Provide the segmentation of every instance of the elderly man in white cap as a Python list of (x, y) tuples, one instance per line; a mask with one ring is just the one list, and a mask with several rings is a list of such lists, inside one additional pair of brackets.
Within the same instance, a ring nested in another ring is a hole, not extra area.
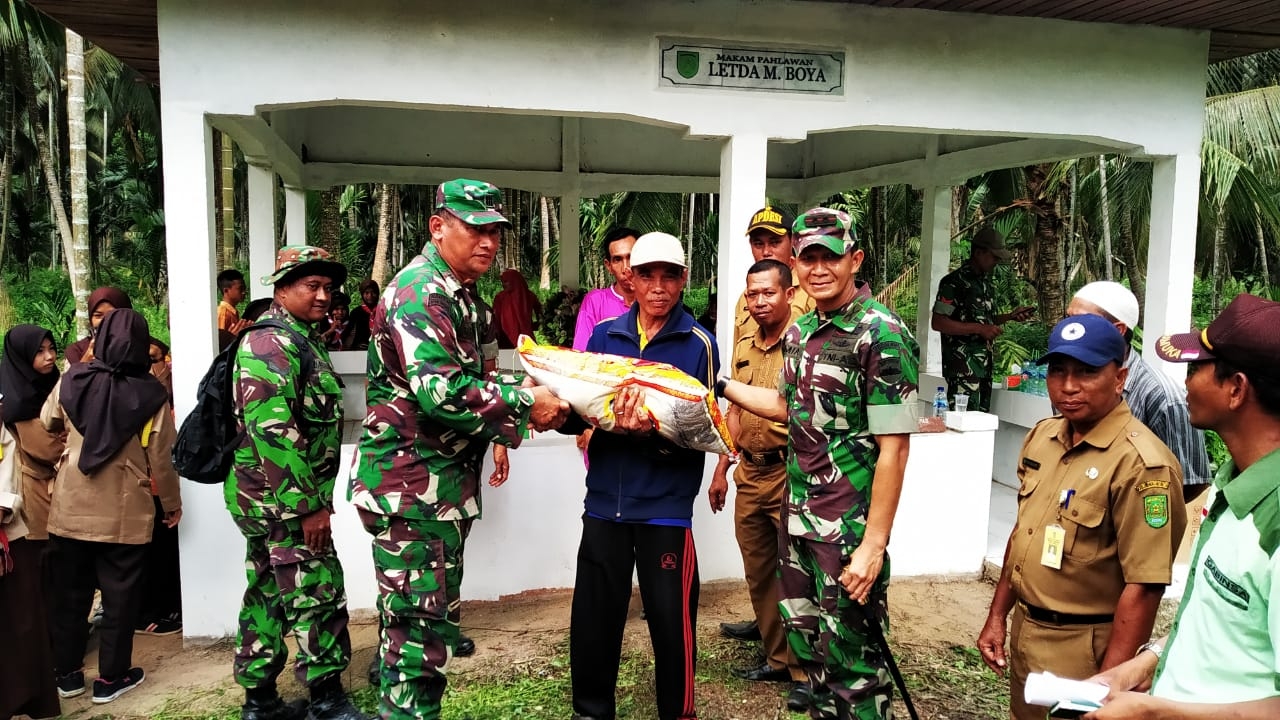
[[(684, 720), (695, 717), (694, 696), (695, 629), (699, 590), (697, 559), (691, 529), (693, 506), (702, 482), (706, 454), (678, 446), (657, 434), (644, 404), (644, 390), (632, 385), (618, 392), (612, 408), (618, 422), (612, 432), (593, 432), (588, 445), (587, 489), (571, 614), (570, 645), (573, 716), (576, 720), (609, 719), (616, 717), (616, 684), (634, 570), (638, 579), (655, 658), (657, 713), (659, 720)], [(585, 350), (669, 363), (714, 388), (719, 365), (716, 343), (679, 302), (689, 274), (681, 241), (667, 233), (653, 232), (640, 236), (630, 251), (635, 302), (625, 315), (596, 325)], [(580, 416), (573, 415), (559, 431), (579, 435), (587, 426)]]
[[(1155, 435), (1169, 447), (1182, 465), (1184, 486), (1183, 493), (1188, 504), (1206, 490), (1212, 480), (1203, 431), (1191, 427), (1185, 391), (1168, 376), (1150, 367), (1130, 346), (1123, 366), (1128, 369), (1128, 377), (1123, 389), (1123, 395), (1135, 417), (1153, 431)], [(1099, 281), (1085, 285), (1076, 292), (1066, 311), (1069, 316), (1088, 314), (1099, 315), (1112, 322), (1130, 345), (1140, 315), (1138, 301), (1131, 291), (1119, 283), (1108, 281)]]

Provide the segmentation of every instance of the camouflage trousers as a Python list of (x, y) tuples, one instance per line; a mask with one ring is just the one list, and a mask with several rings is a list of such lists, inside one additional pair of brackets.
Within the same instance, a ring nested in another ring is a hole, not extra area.
[(844, 545), (814, 541), (784, 534), (779, 573), (780, 598), (779, 605), (791, 649), (807, 676), (813, 695), (810, 714), (813, 719), (874, 720), (892, 718), (892, 684), (884, 656), (867, 632), (868, 615), (873, 614), (883, 629), (887, 627), (887, 594), (889, 563), (887, 558), (872, 593), (873, 602), (864, 607), (851, 600), (837, 580), (853, 549)]
[(339, 674), (347, 668), (351, 654), (343, 570), (333, 549), (315, 554), (304, 542), (300, 519), (281, 520), (232, 516), (246, 543), (246, 574), (248, 582), (240, 610), (234, 671), (235, 680), (245, 688), (273, 687), (286, 662), (288, 652), (283, 635), (291, 630), (297, 643), (295, 674), (300, 683), (310, 686), (323, 679)]
[(366, 530), (373, 536), (372, 550), (375, 573), (379, 589), (378, 606), (381, 621), (379, 717), (385, 720), (405, 718), (436, 720), (441, 717), (441, 703), (447, 682), (444, 671), (459, 637), (460, 589), (463, 573), (463, 551), (473, 520), (447, 521), (411, 520), (359, 511)]
[(948, 389), (948, 397), (950, 408), (954, 409), (955, 394), (964, 393), (969, 397), (967, 409), (971, 411), (989, 412), (991, 403), (993, 382), (990, 376), (983, 378), (972, 376), (962, 376), (958, 377), (946, 377)]

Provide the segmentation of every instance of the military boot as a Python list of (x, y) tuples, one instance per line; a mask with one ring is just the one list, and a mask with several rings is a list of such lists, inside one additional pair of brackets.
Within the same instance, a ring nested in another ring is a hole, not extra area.
[(306, 701), (298, 700), (287, 704), (280, 698), (275, 687), (250, 689), (246, 690), (246, 699), (241, 710), (241, 720), (302, 720), (306, 714)]
[(311, 687), (311, 700), (306, 720), (371, 720), (368, 716), (362, 713), (353, 705), (342, 687), (340, 677), (335, 675), (325, 678)]

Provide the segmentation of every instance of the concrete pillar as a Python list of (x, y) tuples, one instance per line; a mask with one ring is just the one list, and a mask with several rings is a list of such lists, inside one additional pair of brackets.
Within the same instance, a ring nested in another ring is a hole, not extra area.
[(1193, 151), (1180, 155), (1154, 159), (1153, 170), (1146, 303), (1142, 317), (1144, 358), (1179, 382), (1185, 378), (1186, 364), (1163, 363), (1155, 354), (1154, 347), (1160, 336), (1170, 332), (1185, 332), (1190, 327), (1201, 163), (1199, 155)]
[(559, 280), (560, 284), (576, 290), (579, 286), (581, 254), (580, 247), (580, 213), (581, 189), (580, 183), (581, 147), (580, 119), (575, 117), (562, 118), (562, 155), (561, 168), (564, 184), (560, 199), (559, 224), (560, 231), (559, 252)]
[(752, 214), (766, 204), (767, 137), (759, 134), (732, 136), (725, 141), (721, 154), (718, 262), (717, 272), (718, 302), (717, 340), (719, 345), (722, 367), (727, 369), (732, 352), (733, 322), (738, 300), (745, 288), (746, 273), (753, 262), (749, 244), (744, 237)]
[[(216, 317), (214, 187), (212, 130), (200, 106), (165, 99), (175, 95), (164, 95), (160, 104), (165, 138), (164, 153), (165, 213), (168, 242), (166, 248), (169, 277), (170, 342), (173, 354), (173, 381), (175, 418), (180, 425), (195, 404), (198, 383), (215, 355), (217, 346)], [(226, 551), (227, 539), (237, 533), (225, 510), (221, 487), (183, 483), (184, 520), (179, 524), (185, 637), (221, 637), (235, 632), (234, 614), (226, 609), (236, 607), (237, 587), (244, 588), (243, 564)]]
[(174, 355), (173, 380), (176, 416), (179, 423), (194, 405), (198, 383), (216, 353), (216, 254), (213, 191), (214, 186), (212, 130), (199, 108), (179, 107), (162, 103), (162, 120), (166, 135), (165, 146), (164, 181), (167, 189), (164, 206), (168, 241), (166, 250), (169, 277), (170, 343)]
[(284, 188), (286, 201), (285, 226), (286, 231), (285, 244), (290, 245), (307, 245), (306, 189), (287, 185)]
[(918, 267), (918, 303), (916, 337), (920, 347), (919, 365), (921, 373), (941, 376), (941, 335), (931, 328), (932, 309), (940, 281), (949, 271), (951, 242), (950, 223), (952, 192), (950, 187), (931, 186), (923, 188), (923, 204), (920, 259)]
[(581, 255), (580, 244), (580, 196), (576, 193), (566, 193), (560, 197), (559, 220), (560, 235), (559, 240), (559, 283), (572, 289), (579, 288)]
[(250, 275), (248, 284), (252, 300), (271, 296), (273, 288), (261, 285), (261, 278), (274, 272), (277, 237), (275, 215), (275, 193), (276, 179), (272, 170), (264, 164), (247, 163), (249, 247)]

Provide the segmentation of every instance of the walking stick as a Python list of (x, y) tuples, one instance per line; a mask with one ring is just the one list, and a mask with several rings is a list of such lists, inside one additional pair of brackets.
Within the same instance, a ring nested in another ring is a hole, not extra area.
[(897, 663), (880, 623), (871, 609), (874, 600), (869, 597), (867, 605), (857, 604), (857, 608), (861, 611), (868, 632), (884, 656), (893, 680), (901, 694), (911, 720), (920, 720)]

